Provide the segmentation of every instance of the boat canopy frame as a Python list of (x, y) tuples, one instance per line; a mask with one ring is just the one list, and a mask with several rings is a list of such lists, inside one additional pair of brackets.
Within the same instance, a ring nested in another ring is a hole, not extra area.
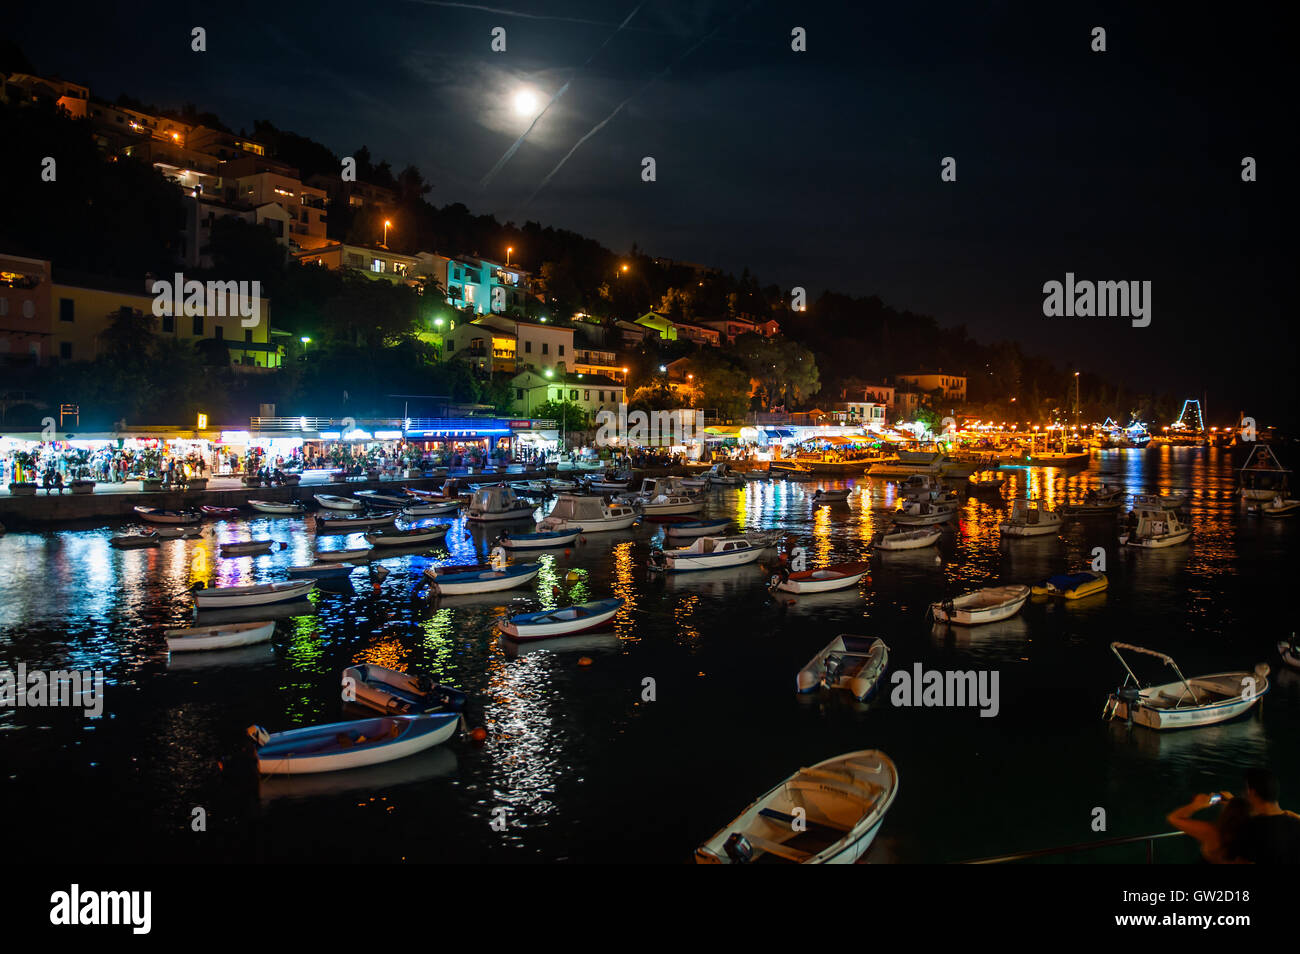
[[(1162, 661), (1172, 668), (1184, 687), (1184, 695), (1190, 695), (1193, 705), (1202, 705), (1195, 690), (1176, 664), (1172, 657), (1167, 654), (1131, 644), (1116, 641), (1110, 644), (1111, 649), (1127, 672), (1127, 676), (1124, 685), (1128, 685), (1130, 679), (1138, 689), (1143, 688), (1141, 681), (1133, 672), (1119, 650), (1124, 649), (1154, 657)], [(1181, 706), (1182, 698), (1181, 696), (1174, 708)]]

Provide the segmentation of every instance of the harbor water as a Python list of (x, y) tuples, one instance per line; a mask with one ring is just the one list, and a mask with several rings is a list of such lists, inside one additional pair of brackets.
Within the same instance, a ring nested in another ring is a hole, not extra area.
[[(1250, 516), (1233, 493), (1234, 467), (1226, 450), (1155, 446), (1094, 453), (1087, 470), (1007, 468), (1001, 495), (967, 495), (937, 548), (871, 555), (869, 543), (897, 504), (895, 483), (863, 477), (814, 483), (760, 481), (707, 491), (706, 516), (730, 516), (741, 529), (782, 529), (806, 547), (810, 566), (864, 559), (872, 568), (860, 591), (804, 597), (768, 594), (774, 550), (755, 566), (662, 578), (646, 568), (660, 525), (590, 535), (568, 551), (544, 551), (540, 579), (517, 591), (433, 600), (422, 592), (426, 565), (482, 560), (495, 533), (454, 518), (445, 547), (378, 555), (391, 573), (377, 589), (359, 568), (346, 591), (319, 589), (306, 607), (288, 607), (270, 644), (222, 653), (167, 655), (162, 632), (194, 620), (191, 586), (283, 580), (286, 566), (311, 562), (317, 537), (300, 518), (256, 515), (204, 523), (204, 536), (134, 551), (109, 547), (121, 522), (0, 535), (0, 670), (101, 670), (105, 673), (104, 714), (92, 720), (76, 709), (0, 708), (0, 791), (17, 857), (88, 861), (689, 862), (696, 846), (734, 818), (750, 801), (798, 768), (854, 749), (883, 749), (897, 764), (901, 784), (869, 861), (945, 862), (1168, 830), (1163, 816), (1199, 791), (1240, 790), (1242, 769), (1264, 763), (1280, 774), (1284, 807), (1300, 808), (1300, 672), (1282, 667), (1274, 645), (1295, 627), (1282, 599), (1294, 590), (1295, 520)], [(426, 674), (468, 692), (467, 726), (487, 729), (483, 745), (462, 737), (418, 757), (337, 775), (259, 780), (248, 764), (247, 726), (276, 731), (357, 716), (341, 700), (340, 672), (359, 661)], [(1170, 653), (1187, 676), (1270, 665), (1270, 692), (1247, 716), (1213, 727), (1164, 733), (1102, 720), (1103, 704), (1125, 674), (1108, 647), (1115, 639)], [(883, 637), (891, 649), (891, 671), (972, 670), (997, 674), (997, 709), (898, 706), (889, 684), (867, 705), (842, 694), (795, 694), (796, 671), (838, 633)], [(1032, 495), (1054, 508), (1105, 482), (1133, 492), (1189, 492), (1190, 543), (1152, 552), (1120, 548), (1116, 517), (1067, 520), (1058, 536), (1003, 540), (997, 530), (1014, 497)], [(931, 624), (928, 604), (976, 588), (1087, 568), (1099, 548), (1104, 553), (1109, 591), (1071, 603), (1035, 598), (1012, 620), (969, 629)], [(493, 633), (502, 616), (611, 596), (627, 601), (607, 633), (514, 646)], [(282, 540), (288, 548), (258, 557), (222, 558), (217, 543), (251, 536)], [(1142, 861), (1142, 846), (1067, 856), (1066, 861)], [(855, 488), (847, 504), (813, 506), (818, 485)], [(1157, 860), (1191, 860), (1195, 846), (1173, 839), (1157, 847)], [(358, 546), (361, 537), (329, 536), (322, 547)]]

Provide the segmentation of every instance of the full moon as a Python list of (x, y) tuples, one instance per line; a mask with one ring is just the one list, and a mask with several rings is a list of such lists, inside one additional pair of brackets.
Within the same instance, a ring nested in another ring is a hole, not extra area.
[(531, 90), (523, 89), (516, 93), (514, 99), (514, 108), (517, 115), (523, 116), (532, 115), (535, 111), (537, 107), (537, 97)]

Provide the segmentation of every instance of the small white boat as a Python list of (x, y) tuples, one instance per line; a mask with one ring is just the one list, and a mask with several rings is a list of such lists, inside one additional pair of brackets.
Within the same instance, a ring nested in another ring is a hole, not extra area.
[(306, 565), (290, 566), (286, 571), (292, 577), (309, 577), (315, 579), (335, 579), (348, 577), (357, 566), (344, 562), (318, 562)]
[(498, 536), (496, 543), (508, 550), (523, 550), (556, 548), (569, 546), (576, 541), (583, 530), (579, 527), (571, 530), (514, 534), (504, 531)]
[(1256, 504), (1252, 507), (1253, 512), (1269, 517), (1285, 517), (1294, 515), (1300, 507), (1300, 500), (1283, 498), (1279, 496), (1267, 502)]
[(699, 536), (724, 534), (732, 521), (726, 518), (710, 519), (674, 522), (667, 524), (665, 530), (665, 537), (676, 539), (694, 538)]
[(403, 517), (417, 517), (441, 515), (459, 510), (463, 502), (459, 500), (438, 502), (420, 502), (407, 505), (401, 510)]
[[(1240, 671), (1185, 678), (1171, 656), (1142, 647), (1114, 641), (1110, 647), (1127, 673), (1123, 686), (1109, 696), (1103, 712), (1103, 718), (1121, 718), (1154, 729), (1190, 728), (1224, 722), (1250, 710), (1269, 689), (1268, 664), (1257, 664), (1253, 672)], [(1121, 649), (1155, 657), (1168, 665), (1178, 678), (1172, 682), (1144, 687), (1122, 654)]]
[(697, 863), (736, 864), (764, 861), (815, 864), (854, 864), (867, 852), (896, 796), (899, 781), (897, 770), (887, 755), (877, 750), (862, 750), (835, 757), (798, 771), (753, 802), (743, 813), (696, 850)]
[(356, 498), (361, 500), (363, 504), (380, 508), (402, 508), (413, 504), (416, 499), (406, 494), (387, 493), (375, 490), (362, 490), (355, 493)]
[(235, 557), (265, 553), (269, 552), (277, 546), (282, 550), (287, 549), (287, 544), (268, 539), (256, 539), (258, 540), (224, 542), (220, 544), (220, 554), (224, 557)]
[(703, 536), (696, 539), (689, 547), (679, 549), (651, 550), (648, 567), (652, 571), (675, 573), (730, 568), (755, 563), (761, 555), (761, 548), (753, 545), (750, 540), (737, 536)]
[(358, 511), (362, 509), (362, 503), (358, 500), (351, 498), (334, 495), (318, 494), (313, 497), (320, 506), (328, 510), (349, 511)]
[(949, 600), (932, 603), (929, 611), (935, 620), (961, 625), (976, 625), (1008, 619), (1018, 613), (1030, 595), (1032, 589), (1027, 585), (1016, 584), (985, 588), (967, 593)]
[(448, 523), (433, 526), (406, 528), (393, 528), (364, 533), (364, 538), (375, 547), (401, 546), (413, 546), (445, 538), (449, 529)]
[(278, 733), (270, 733), (258, 726), (250, 726), (248, 732), (255, 746), (258, 771), (262, 774), (303, 774), (344, 770), (387, 762), (426, 750), (444, 742), (454, 734), (461, 722), (461, 714), (454, 712), (423, 715), (393, 716), (305, 727)]
[(109, 542), (112, 547), (122, 549), (149, 548), (159, 546), (161, 539), (153, 530), (144, 532), (112, 535)]
[(367, 558), (370, 552), (370, 547), (333, 550), (317, 550), (315, 555), (317, 561), (325, 562), (358, 560)]
[(503, 569), (491, 568), (484, 570), (477, 569), (455, 573), (431, 573), (427, 569), (424, 574), (430, 581), (430, 589), (433, 594), (443, 596), (475, 594), (511, 589), (528, 583), (540, 573), (541, 563), (535, 562), (508, 566)]
[(935, 544), (943, 537), (943, 530), (934, 526), (914, 528), (903, 526), (894, 526), (873, 536), (871, 547), (883, 550), (902, 550), (924, 548)]
[(1129, 515), (1128, 530), (1119, 536), (1120, 544), (1144, 548), (1162, 548), (1184, 543), (1191, 537), (1192, 530), (1175, 511), (1139, 503)]
[(608, 475), (589, 478), (585, 482), (588, 490), (599, 492), (613, 492), (626, 491), (629, 487), (632, 479), (630, 474), (618, 474), (610, 476)]
[(644, 516), (649, 517), (672, 515), (694, 514), (703, 510), (704, 503), (697, 498), (681, 495), (658, 495), (641, 504), (641, 511)]
[(538, 524), (538, 530), (544, 532), (577, 529), (586, 534), (627, 529), (639, 519), (640, 515), (636, 508), (628, 505), (606, 505), (600, 498), (563, 494), (558, 497), (552, 510)]
[(519, 614), (498, 622), (497, 626), (504, 635), (516, 640), (529, 640), (576, 634), (598, 629), (614, 617), (624, 604), (623, 598), (614, 597), (603, 600), (553, 610)]
[(189, 524), (198, 523), (202, 517), (201, 513), (190, 511), (167, 510), (142, 506), (134, 506), (133, 510), (142, 519), (148, 522), (158, 524)]
[(202, 535), (202, 528), (194, 525), (161, 525), (154, 531), (161, 539), (173, 539), (180, 538), (193, 539)]
[(851, 492), (849, 489), (834, 489), (818, 488), (812, 496), (812, 501), (814, 505), (842, 502), (847, 502)]
[(511, 487), (498, 485), (485, 487), (475, 491), (467, 511), (466, 519), (472, 522), (492, 522), (531, 519), (536, 508), (532, 502), (516, 497)]
[(1057, 533), (1063, 521), (1059, 514), (1046, 508), (1040, 500), (1021, 498), (1014, 501), (1011, 515), (998, 526), (1001, 536), (1018, 537), (1043, 536)]
[(467, 700), (465, 693), (451, 687), (439, 685), (428, 676), (408, 674), (373, 664), (361, 664), (346, 668), (341, 675), (346, 700), (387, 715), (402, 715), (462, 711)]
[(272, 637), (275, 627), (275, 621), (259, 621), (254, 622), (215, 625), (165, 630), (164, 635), (170, 652), (218, 650), (247, 646), (268, 640)]
[(296, 600), (305, 597), (316, 586), (312, 580), (301, 580), (275, 583), (235, 586), (223, 586), (197, 589), (193, 594), (197, 609), (224, 609), (240, 607), (259, 606)]
[(312, 517), (315, 521), (317, 530), (323, 532), (352, 532), (369, 528), (395, 524), (396, 514), (392, 513), (363, 516), (352, 514), (333, 516), (327, 516), (321, 512)]
[(790, 572), (785, 568), (772, 577), (771, 588), (776, 591), (798, 594), (823, 593), (846, 589), (856, 586), (870, 569), (866, 563), (852, 562), (832, 565), (812, 570)]
[(1184, 494), (1142, 494), (1134, 496), (1134, 509), (1140, 508), (1173, 510), (1178, 511), (1185, 510), (1192, 496), (1188, 493)]
[(888, 648), (882, 639), (841, 634), (826, 645), (797, 675), (797, 693), (809, 693), (821, 687), (847, 690), (859, 700), (864, 701), (874, 693), (888, 666)]
[(957, 516), (959, 505), (957, 500), (946, 498), (932, 501), (924, 500), (906, 500), (900, 509), (894, 512), (893, 518), (896, 523), (912, 525), (930, 525), (952, 520)]
[(741, 486), (745, 479), (737, 473), (732, 471), (728, 463), (720, 461), (716, 463), (705, 473), (704, 478), (709, 485), (726, 486)]
[(1284, 663), (1291, 668), (1300, 669), (1300, 643), (1297, 642), (1293, 633), (1291, 640), (1283, 640), (1278, 642), (1277, 647), (1279, 653)]
[(982, 474), (976, 473), (971, 475), (968, 479), (968, 487), (974, 491), (981, 491), (994, 490), (1000, 488), (1005, 482), (1005, 478), (1000, 475), (994, 473), (990, 474)]
[(254, 509), (263, 513), (282, 515), (300, 515), (306, 513), (306, 507), (297, 501), (285, 502), (249, 499), (247, 503)]
[(771, 476), (767, 470), (751, 469), (741, 473), (742, 478), (746, 481), (754, 481), (766, 479)]

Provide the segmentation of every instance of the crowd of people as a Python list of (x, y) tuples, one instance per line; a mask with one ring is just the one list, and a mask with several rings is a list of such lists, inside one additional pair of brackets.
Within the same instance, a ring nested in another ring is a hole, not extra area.
[[(1172, 826), (1188, 834), (1198, 842), (1202, 860), (1214, 864), (1300, 864), (1300, 814), (1282, 808), (1280, 804), (1280, 788), (1276, 774), (1265, 768), (1252, 768), (1245, 773), (1243, 794), (1237, 795), (1228, 791), (1198, 794), (1188, 803), (1166, 816)], [(1212, 820), (1194, 817), (1213, 806), (1220, 807), (1217, 816)]]

